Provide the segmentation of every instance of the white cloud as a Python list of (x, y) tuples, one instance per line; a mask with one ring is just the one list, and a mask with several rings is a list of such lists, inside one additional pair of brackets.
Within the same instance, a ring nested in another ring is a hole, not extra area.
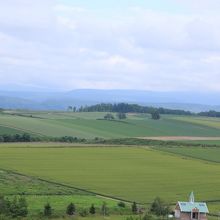
[[(219, 86), (220, 82), (220, 41), (220, 16), (215, 13), (214, 17), (209, 11), (214, 11), (219, 1), (199, 1), (200, 3), (197, 10), (193, 4), (199, 2), (196, 0), (185, 1), (171, 0), (187, 6), (192, 12), (188, 13), (173, 13), (154, 11), (139, 7), (129, 8), (119, 14), (109, 15), (99, 14), (94, 11), (83, 8), (61, 4), (55, 4), (55, 1), (45, 0), (34, 1), (24, 0), (9, 0), (0, 2), (0, 80), (7, 84), (14, 83), (23, 84), (66, 89), (83, 88), (127, 88), (157, 90), (220, 90)], [(202, 12), (207, 5), (206, 14)]]

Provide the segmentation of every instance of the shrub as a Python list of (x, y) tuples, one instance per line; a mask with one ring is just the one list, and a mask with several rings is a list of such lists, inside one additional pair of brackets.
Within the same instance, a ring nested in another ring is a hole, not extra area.
[(76, 211), (75, 205), (72, 203), (71, 203), (67, 206), (66, 213), (68, 215), (74, 215)]
[(120, 203), (119, 201), (117, 205), (122, 208), (126, 208), (124, 207), (126, 206), (124, 202), (120, 201)]
[(96, 211), (94, 204), (92, 204), (89, 210), (89, 213), (93, 215), (97, 212)]

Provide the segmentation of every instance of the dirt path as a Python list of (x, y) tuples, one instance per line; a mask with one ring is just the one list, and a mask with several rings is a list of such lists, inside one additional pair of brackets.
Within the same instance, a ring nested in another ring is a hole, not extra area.
[(206, 141), (213, 140), (220, 140), (220, 137), (204, 137), (188, 136), (159, 136), (157, 137), (153, 136), (155, 137), (137, 137), (140, 139), (150, 140), (154, 140), (171, 141), (182, 141), (186, 140), (187, 142), (187, 140), (192, 141), (190, 140), (195, 141), (203, 141), (204, 139), (204, 141), (208, 140)]

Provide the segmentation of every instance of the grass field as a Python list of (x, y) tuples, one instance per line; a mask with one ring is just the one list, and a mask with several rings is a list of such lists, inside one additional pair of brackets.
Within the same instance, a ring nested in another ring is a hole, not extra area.
[(89, 113), (53, 112), (30, 112), (20, 111), (18, 112), (7, 112), (7, 114), (0, 114), (0, 134), (5, 133), (13, 133), (17, 131), (22, 132), (26, 132), (37, 135), (44, 136), (75, 136), (85, 138), (92, 138), (96, 137), (111, 138), (132, 137), (171, 136), (193, 136), (216, 137), (220, 137), (220, 127), (218, 127), (219, 121), (211, 118), (209, 122), (207, 118), (196, 117), (192, 118), (180, 116), (169, 116), (163, 115), (161, 120), (157, 121), (150, 119), (150, 116), (145, 114), (128, 114), (128, 119), (120, 121), (116, 120), (113, 121), (101, 120), (106, 113), (96, 113), (98, 112)]
[(180, 121), (187, 122), (199, 125), (207, 126), (208, 127), (212, 127), (218, 129), (220, 129), (220, 119), (218, 118), (203, 117), (193, 116), (186, 116), (182, 117), (178, 116), (180, 117), (173, 117), (174, 120)]
[(168, 154), (165, 152), (156, 151), (151, 149), (118, 147), (69, 148), (38, 148), (33, 148), (11, 148), (0, 147), (0, 167), (3, 169), (12, 170), (32, 176), (34, 176), (60, 183), (85, 189), (90, 191), (133, 201), (146, 203), (150, 202), (158, 195), (170, 202), (186, 199), (189, 192), (194, 189), (198, 200), (214, 200), (220, 198), (220, 191), (219, 187), (220, 181), (218, 177), (220, 170), (219, 164), (205, 162)]
[(161, 150), (185, 156), (195, 158), (204, 160), (213, 162), (220, 163), (220, 148), (216, 147), (179, 147), (158, 147), (156, 148)]

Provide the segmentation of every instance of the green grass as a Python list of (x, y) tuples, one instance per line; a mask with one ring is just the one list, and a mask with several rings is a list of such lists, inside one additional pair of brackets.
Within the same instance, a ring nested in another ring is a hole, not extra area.
[(198, 200), (212, 200), (220, 198), (220, 191), (219, 187), (220, 181), (218, 177), (220, 170), (219, 164), (205, 162), (168, 154), (169, 153), (148, 149), (127, 147), (107, 147), (103, 148), (99, 147), (89, 148), (38, 148), (33, 148), (0, 148), (0, 167), (3, 169), (12, 170), (29, 175), (85, 189), (91, 191), (128, 200), (146, 203), (152, 201), (157, 195), (170, 202), (187, 199), (187, 195), (191, 190), (195, 191)]
[(91, 195), (91, 194), (72, 188), (70, 188), (53, 183), (49, 183), (29, 176), (25, 176), (10, 172), (4, 170), (0, 170), (0, 183), (1, 195)]
[[(111, 138), (134, 137), (157, 136), (202, 136), (206, 137), (211, 136), (215, 137), (220, 136), (220, 127), (212, 126), (207, 126), (207, 122), (212, 123), (219, 123), (219, 121), (215, 121), (211, 118), (209, 122), (207, 118), (204, 124), (203, 118), (193, 118), (176, 116), (169, 116), (163, 115), (161, 120), (157, 121), (150, 119), (149, 115), (143, 114), (128, 114), (128, 118), (122, 121), (114, 120), (116, 121), (98, 120), (103, 117), (105, 113), (99, 113), (95, 112), (91, 113), (79, 113), (57, 112), (24, 112), (20, 111), (16, 113), (22, 115), (24, 116), (14, 115), (15, 111), (10, 114), (1, 114), (0, 119), (1, 125), (13, 130), (17, 130), (20, 132), (26, 132), (37, 135), (46, 136), (75, 136), (83, 138), (92, 138), (96, 137)], [(11, 133), (10, 129), (7, 133)]]
[(157, 149), (164, 151), (181, 155), (194, 158), (205, 160), (209, 161), (214, 162), (220, 163), (220, 148), (212, 147), (157, 147)]

